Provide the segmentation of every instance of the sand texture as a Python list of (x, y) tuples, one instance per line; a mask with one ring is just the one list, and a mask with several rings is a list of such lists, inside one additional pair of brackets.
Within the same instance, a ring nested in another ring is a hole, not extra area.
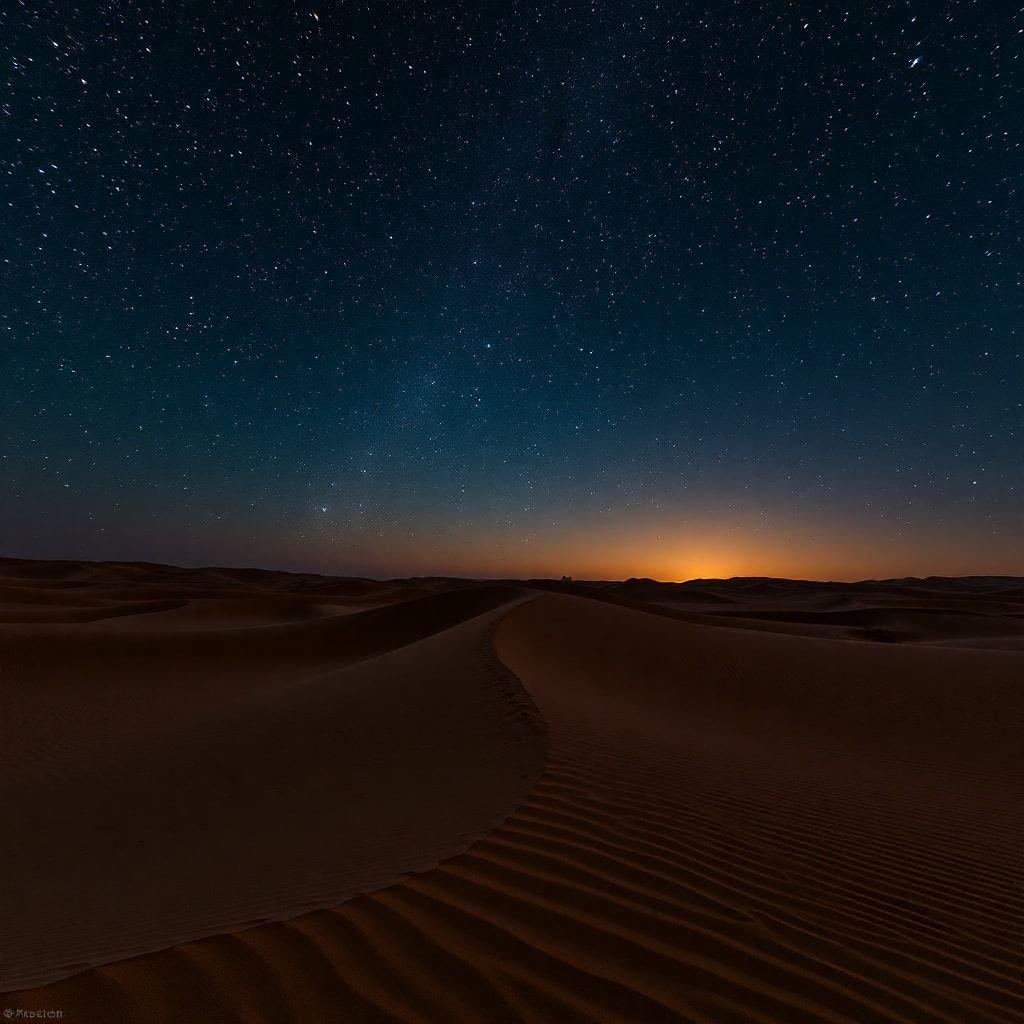
[(389, 584), (148, 567), (61, 568), (6, 562), (4, 646), (4, 756), (5, 876), (16, 880), (3, 908), (4, 1007), (56, 1007), (76, 1021), (617, 1022), (1010, 1024), (1024, 1018), (1024, 658), (1013, 642), (1023, 603), (1018, 581), (897, 581), (834, 588), (777, 581), (702, 582), (683, 589), (647, 582), (519, 588), (426, 580)]

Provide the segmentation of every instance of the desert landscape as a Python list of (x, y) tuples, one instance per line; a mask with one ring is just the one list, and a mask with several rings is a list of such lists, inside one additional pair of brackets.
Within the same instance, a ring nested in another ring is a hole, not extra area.
[(21, 0), (0, 7), (0, 290), (0, 1020), (130, 1024), (1021, 1024), (1024, 1009), (1024, 459), (1020, 5), (727, 3), (593, 0), (152, 4)]
[(752, 578), (680, 583), (351, 579), (246, 569), (5, 559), (0, 561), (0, 688), (3, 926), (0, 930), (0, 1004), (13, 1011), (59, 1010), (68, 1021), (433, 1021), (798, 1022), (1015, 1022), (1023, 1014), (1024, 864), (1021, 849), (1024, 772), (1024, 580), (1004, 576), (824, 583)]

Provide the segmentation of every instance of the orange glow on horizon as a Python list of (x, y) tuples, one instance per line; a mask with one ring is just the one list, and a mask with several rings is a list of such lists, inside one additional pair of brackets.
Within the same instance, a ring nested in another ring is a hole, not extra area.
[(581, 527), (572, 531), (552, 530), (524, 537), (505, 531), (444, 532), (433, 535), (383, 537), (357, 547), (317, 540), (315, 558), (309, 549), (293, 549), (294, 563), (318, 572), (382, 577), (427, 576), (524, 579), (569, 576), (583, 580), (620, 580), (638, 576), (670, 581), (741, 576), (767, 576), (800, 579), (837, 580), (936, 575), (1024, 575), (1024, 557), (1008, 565), (1003, 551), (947, 543), (939, 536), (918, 535), (912, 538), (877, 529), (795, 527), (777, 532), (763, 527), (692, 522), (674, 529), (651, 525), (631, 530), (610, 525)]

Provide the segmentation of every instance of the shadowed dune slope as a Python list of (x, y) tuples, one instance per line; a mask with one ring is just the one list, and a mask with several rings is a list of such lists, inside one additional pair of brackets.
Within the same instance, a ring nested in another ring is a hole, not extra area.
[(83, 624), (8, 624), (0, 627), (0, 732), (0, 815), (9, 826), (0, 849), (4, 926), (0, 935), (0, 989), (42, 984), (102, 964), (202, 936), (289, 917), (381, 887), (458, 852), (504, 819), (534, 781), (543, 759), (543, 736), (521, 688), (494, 660), (488, 638), (499, 610), (522, 594), (505, 586), (454, 590), (355, 614), (247, 628), (218, 628), (217, 615), (200, 617), (204, 628), (167, 630), (158, 614), (139, 613)]
[(1014, 1022), (1024, 1013), (1020, 968), (1022, 928), (1021, 791), (1022, 663), (1018, 654), (823, 640), (700, 626), (577, 596), (546, 594), (512, 609), (494, 634), (498, 655), (526, 686), (548, 723), (548, 756), (541, 779), (506, 823), (438, 867), (338, 907), (106, 966), (39, 990), (4, 997), (9, 1005), (59, 1006), (76, 1019), (114, 1021), (547, 1022), (551, 1021), (854, 1024)]
[(252, 569), (192, 568), (136, 563), (44, 562), (0, 558), (0, 623), (77, 623), (142, 614), (159, 617), (149, 623), (157, 628), (201, 626), (218, 629), (280, 623), (387, 605), (446, 590), (471, 589), (476, 585), (462, 581), (410, 582), (339, 578)]

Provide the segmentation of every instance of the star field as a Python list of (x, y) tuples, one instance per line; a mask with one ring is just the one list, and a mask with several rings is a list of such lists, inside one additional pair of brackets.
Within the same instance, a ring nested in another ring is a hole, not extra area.
[(1024, 359), (1022, 355), (1024, 11), (1001, 4), (370, 3), (142, 5), (15, 2), (0, 14), (0, 438), (0, 546), (3, 554), (250, 564), (368, 574), (686, 576), (748, 573), (817, 576), (1024, 572)]

